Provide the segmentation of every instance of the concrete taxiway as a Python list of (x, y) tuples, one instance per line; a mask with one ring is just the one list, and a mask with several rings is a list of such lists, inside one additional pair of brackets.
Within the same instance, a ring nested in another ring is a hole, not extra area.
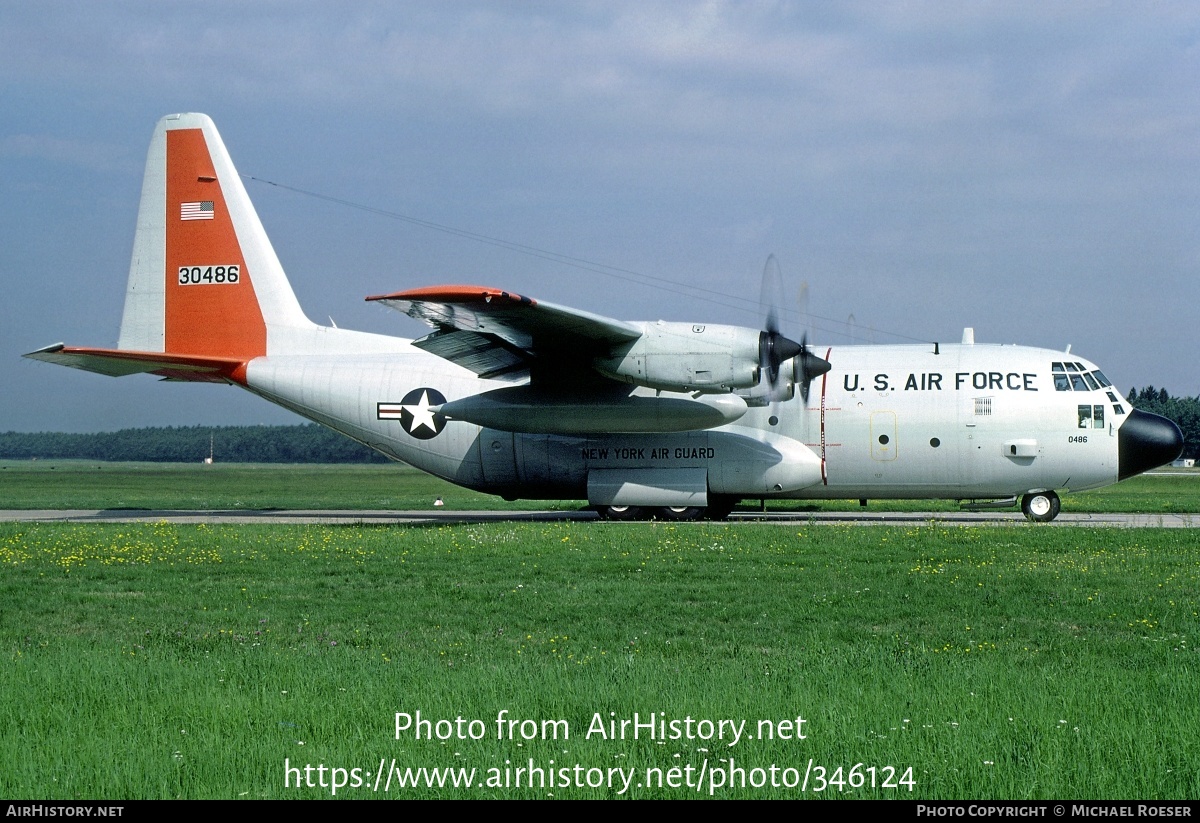
[[(598, 520), (597, 515), (589, 510), (556, 511), (452, 511), (437, 509), (424, 511), (322, 510), (228, 510), (206, 511), (170, 510), (0, 510), (0, 522), (134, 523), (147, 522), (226, 524), (373, 524), (440, 525), (465, 523), (583, 521)], [(1200, 514), (1126, 514), (1062, 513), (1050, 524), (1029, 524), (1020, 513), (1011, 511), (909, 512), (756, 512), (738, 511), (727, 521), (734, 524), (755, 522), (784, 525), (809, 524), (911, 525), (932, 523), (1055, 527), (1072, 526), (1143, 528), (1190, 528), (1200, 526)]]

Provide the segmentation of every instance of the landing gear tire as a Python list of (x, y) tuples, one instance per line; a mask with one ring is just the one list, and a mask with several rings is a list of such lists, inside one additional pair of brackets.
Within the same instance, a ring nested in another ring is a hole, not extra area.
[(598, 506), (595, 509), (602, 519), (606, 520), (621, 521), (632, 521), (644, 518), (643, 508), (635, 506)]
[(1022, 512), (1027, 519), (1033, 522), (1050, 522), (1060, 513), (1060, 501), (1058, 495), (1052, 491), (1044, 491), (1024, 495), (1021, 504)]
[(680, 522), (697, 520), (704, 516), (706, 510), (702, 507), (664, 507), (654, 511), (655, 517), (662, 520), (667, 521)]
[(736, 504), (739, 502), (737, 498), (722, 496), (709, 495), (709, 503), (705, 515), (706, 519), (717, 521), (724, 520), (728, 518)]

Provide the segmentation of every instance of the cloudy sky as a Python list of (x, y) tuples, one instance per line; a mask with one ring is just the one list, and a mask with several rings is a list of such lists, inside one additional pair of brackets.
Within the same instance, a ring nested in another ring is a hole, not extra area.
[(978, 341), (1065, 348), (1097, 362), (1122, 390), (1150, 383), (1186, 395), (1200, 394), (1196, 334), (1200, 286), (1200, 7), (1193, 3), (899, 2), (895, 3), (467, 2), (0, 2), (0, 280), (8, 291), (0, 309), (0, 430), (109, 430), (129, 426), (298, 421), (233, 387), (164, 385), (145, 375), (113, 379), (21, 359), (20, 354), (51, 343), (110, 346), (116, 342), (146, 149), (155, 122), (167, 112), (201, 111), (213, 116), (240, 172), (292, 188), (249, 181), (248, 189), (305, 309), (314, 320), (409, 337), (423, 328), (362, 298), (370, 294), (448, 282), (493, 285), (620, 318), (760, 324), (759, 283), (766, 256), (776, 254), (785, 277), (786, 331), (810, 330), (817, 343), (955, 341), (972, 325)]

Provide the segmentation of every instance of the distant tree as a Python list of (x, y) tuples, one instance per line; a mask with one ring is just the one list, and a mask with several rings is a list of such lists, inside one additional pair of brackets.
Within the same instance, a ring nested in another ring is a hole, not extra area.
[(1136, 388), (1130, 390), (1129, 399), (1134, 407), (1172, 420), (1179, 426), (1185, 441), (1183, 456), (1193, 458), (1200, 457), (1200, 397), (1171, 397), (1166, 388), (1158, 389), (1149, 384), (1139, 392)]

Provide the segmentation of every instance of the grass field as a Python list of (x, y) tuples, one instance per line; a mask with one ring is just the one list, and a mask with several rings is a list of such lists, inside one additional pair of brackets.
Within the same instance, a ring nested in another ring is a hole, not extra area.
[[(1189, 529), (785, 527), (754, 525), (573, 523), (433, 527), (348, 527), (0, 524), (0, 695), (0, 796), (13, 798), (304, 797), (340, 797), (616, 797), (1193, 798), (1200, 796), (1200, 688), (1196, 642), (1200, 544)], [(677, 738), (607, 739), (592, 723), (632, 718), (679, 721)], [(476, 786), (400, 788), (399, 780), (417, 768), (464, 768)], [(510, 785), (532, 762), (554, 786)], [(433, 722), (396, 731), (396, 713)], [(506, 718), (563, 724), (498, 727), (501, 711)], [(372, 791), (381, 762), (393, 783)]]
[(546, 503), (507, 504), (498, 497), (469, 491), (407, 466), (362, 464), (334, 465), (225, 464), (107, 463), (83, 461), (0, 461), (0, 508), (249, 509), (430, 509), (437, 497), (443, 497), (449, 509), (544, 508)]
[[(0, 509), (323, 509), (426, 510), (440, 497), (448, 510), (579, 509), (584, 501), (505, 501), (495, 496), (466, 490), (404, 465), (287, 465), (124, 463), (113, 464), (82, 461), (0, 461)], [(1063, 512), (1200, 513), (1200, 471), (1144, 475), (1101, 490), (1064, 496)], [(869, 511), (949, 511), (959, 509), (956, 501), (869, 501)], [(859, 509), (857, 501), (783, 501), (768, 504), (774, 510), (821, 511)]]

